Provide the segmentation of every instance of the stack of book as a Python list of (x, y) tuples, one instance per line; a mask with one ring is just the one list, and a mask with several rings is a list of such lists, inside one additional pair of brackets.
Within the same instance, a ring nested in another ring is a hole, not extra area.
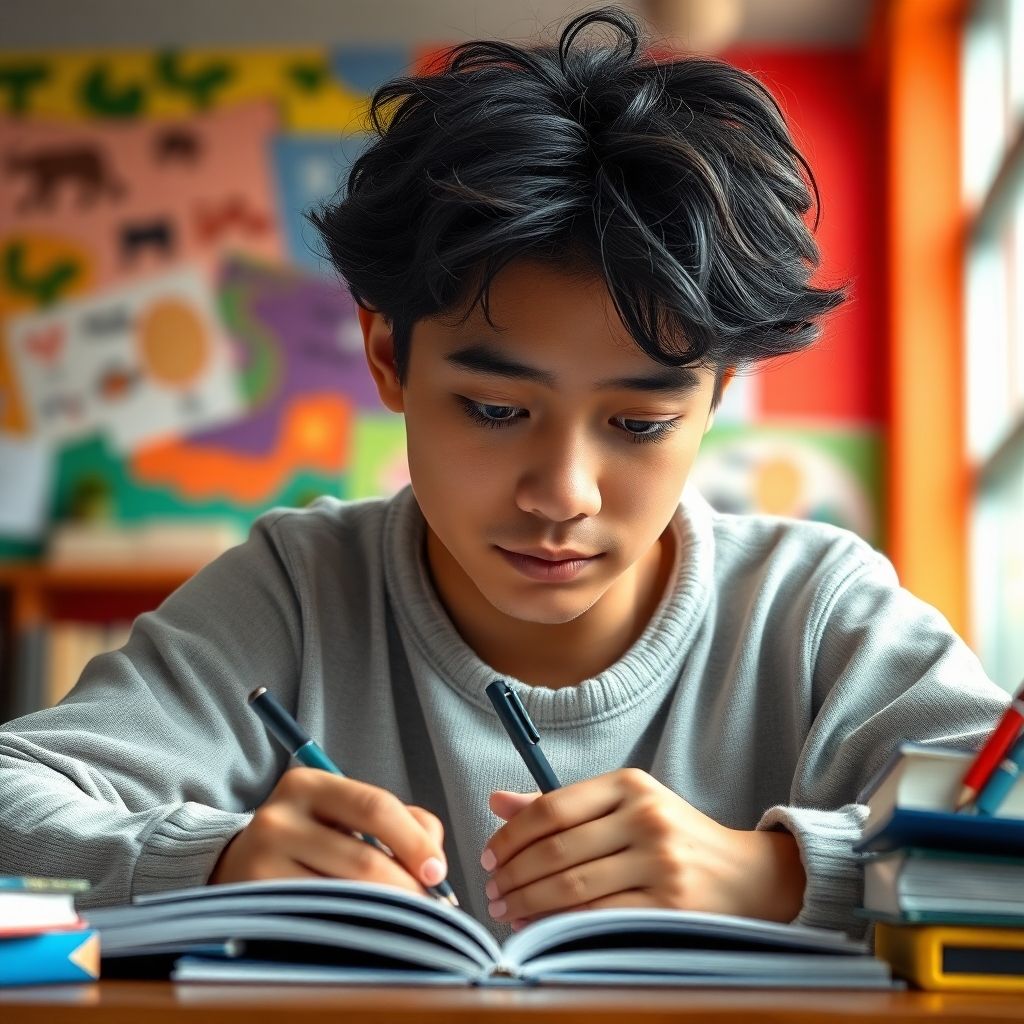
[(889, 962), (895, 975), (927, 989), (1024, 991), (1024, 778), (1018, 778), (988, 815), (973, 806), (955, 812), (964, 777), (975, 758), (973, 754), (947, 748), (906, 743), (859, 797), (870, 808), (858, 850), (866, 854), (864, 912), (875, 924), (875, 953)]
[(89, 889), (88, 883), (80, 880), (35, 878), (0, 878), (0, 987), (5, 986), (91, 981), (99, 977), (100, 955), (98, 932), (88, 927), (75, 908), (75, 897)]

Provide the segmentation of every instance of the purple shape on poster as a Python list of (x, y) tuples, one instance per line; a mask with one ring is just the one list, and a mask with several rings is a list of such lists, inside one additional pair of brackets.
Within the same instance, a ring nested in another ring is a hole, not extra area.
[(384, 410), (367, 366), (354, 300), (340, 284), (292, 267), (278, 268), (234, 258), (224, 266), (221, 283), (223, 308), (227, 310), (228, 329), (240, 358), (239, 374), (246, 380), (252, 406), (244, 418), (232, 424), (190, 436), (192, 442), (257, 456), (274, 449), (284, 412), (305, 395), (329, 393), (346, 397), (359, 410), (379, 413)]

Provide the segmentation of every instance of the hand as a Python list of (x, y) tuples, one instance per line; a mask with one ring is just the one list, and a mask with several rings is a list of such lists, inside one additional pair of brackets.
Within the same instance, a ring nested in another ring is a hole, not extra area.
[(530, 920), (562, 911), (614, 907), (666, 907), (790, 921), (797, 915), (802, 904), (805, 879), (796, 841), (788, 832), (732, 830), (709, 818), (642, 770), (626, 768), (544, 794), (492, 793), (490, 808), (507, 822), (494, 833), (480, 860), (492, 875), (486, 887), (491, 917), (512, 922), (515, 929)]
[[(438, 818), (423, 808), (404, 804), (387, 790), (317, 769), (296, 766), (286, 772), (247, 825), (225, 847), (208, 880), (209, 884), (238, 881), (301, 877), (345, 878), (389, 884), (423, 894), (427, 885), (437, 885), (448, 873), (442, 844), (444, 828)], [(353, 830), (373, 835), (393, 851), (395, 859), (352, 835)]]

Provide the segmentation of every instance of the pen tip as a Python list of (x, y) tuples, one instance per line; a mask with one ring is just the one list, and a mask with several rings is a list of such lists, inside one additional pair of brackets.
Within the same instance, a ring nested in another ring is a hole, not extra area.
[(262, 695), (267, 692), (266, 687), (264, 686), (260, 686), (255, 689), (251, 692), (247, 698), (248, 702), (251, 702)]

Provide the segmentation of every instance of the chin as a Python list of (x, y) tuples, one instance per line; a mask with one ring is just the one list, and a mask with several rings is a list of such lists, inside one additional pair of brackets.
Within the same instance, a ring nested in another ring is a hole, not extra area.
[(493, 594), (485, 592), (484, 596), (493, 607), (502, 614), (519, 621), (543, 625), (560, 625), (573, 621), (588, 611), (597, 601), (599, 596), (564, 594), (559, 598), (554, 595), (545, 598), (541, 595), (513, 598), (506, 594)]

